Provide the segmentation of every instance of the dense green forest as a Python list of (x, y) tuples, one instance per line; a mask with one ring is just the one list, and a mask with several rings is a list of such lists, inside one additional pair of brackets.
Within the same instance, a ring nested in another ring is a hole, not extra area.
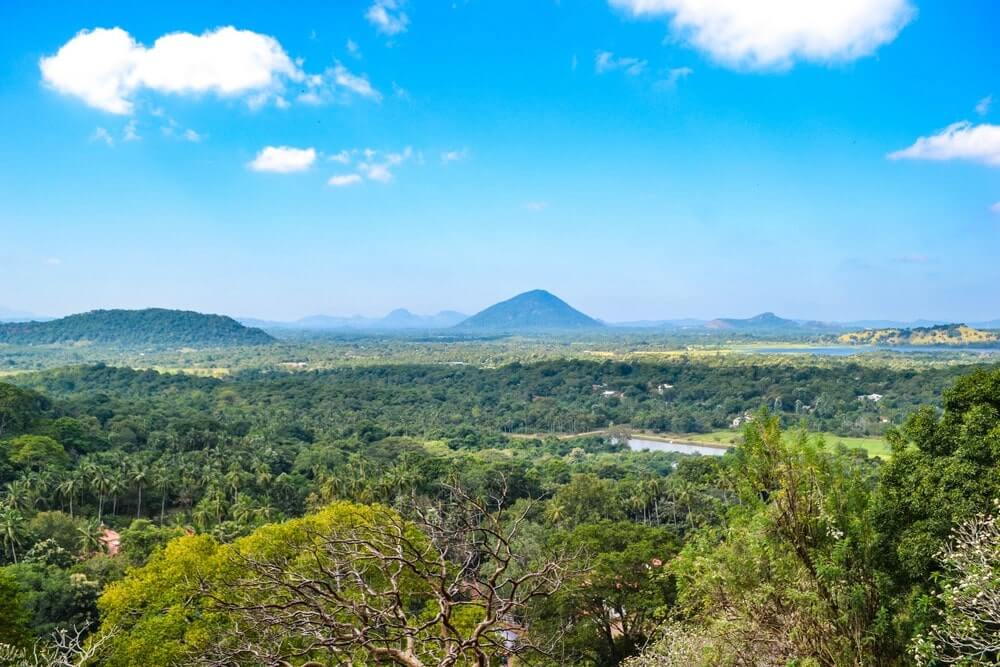
[(245, 327), (229, 317), (186, 311), (152, 308), (141, 310), (97, 310), (48, 321), (34, 322), (0, 323), (0, 342), (23, 345), (39, 345), (82, 342), (137, 346), (170, 347), (193, 347), (267, 344), (274, 340), (269, 335), (259, 329)]
[[(365, 366), (304, 373), (244, 372), (221, 380), (97, 365), (20, 375), (0, 387), (0, 664), (137, 665), (208, 664), (494, 664), (515, 653), (524, 664), (639, 665), (938, 664), (996, 639), (996, 627), (968, 611), (997, 589), (992, 569), (1000, 543), (987, 515), (1000, 490), (1000, 369), (950, 366), (902, 369), (845, 362), (833, 364), (697, 362), (689, 359), (654, 363), (547, 361), (484, 368), (456, 365)], [(714, 428), (749, 410), (741, 445), (721, 458), (633, 451), (609, 435), (555, 438), (556, 432), (638, 428), (680, 431)], [(894, 449), (886, 461), (818, 440), (800, 427), (846, 434), (885, 432)], [(972, 664), (991, 664), (997, 655), (987, 648)]]

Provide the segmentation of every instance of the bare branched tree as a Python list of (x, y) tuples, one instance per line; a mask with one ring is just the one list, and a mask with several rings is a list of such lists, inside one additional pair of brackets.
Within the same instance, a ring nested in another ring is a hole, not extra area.
[(532, 509), (531, 503), (522, 503), (516, 512), (507, 507), (505, 482), (497, 495), (483, 500), (457, 488), (450, 488), (451, 502), (412, 508), (411, 520), (385, 508), (377, 508), (374, 520), (312, 533), (297, 553), (265, 556), (237, 551), (234, 558), (243, 574), (223, 591), (209, 583), (202, 592), (233, 620), (232, 630), (199, 659), (201, 664), (217, 666), (239, 664), (263, 665), (385, 663), (414, 667), (447, 667), (458, 664), (491, 665), (515, 655), (524, 657), (546, 649), (529, 640), (524, 625), (524, 607), (533, 599), (556, 591), (568, 575), (573, 558), (564, 553), (534, 564), (516, 553), (518, 534)]
[(917, 638), (913, 646), (914, 656), (919, 664), (956, 663), (975, 665), (996, 664), (1000, 657), (1000, 526), (994, 516), (980, 514), (958, 525), (953, 531), (951, 542), (941, 551), (940, 558), (946, 573), (939, 597), (944, 609), (943, 620), (934, 626), (928, 634)]
[(88, 636), (83, 629), (58, 629), (46, 640), (40, 640), (27, 647), (16, 647), (0, 643), (0, 665), (7, 667), (85, 667), (95, 664), (107, 644), (117, 633), (114, 629), (107, 630)]

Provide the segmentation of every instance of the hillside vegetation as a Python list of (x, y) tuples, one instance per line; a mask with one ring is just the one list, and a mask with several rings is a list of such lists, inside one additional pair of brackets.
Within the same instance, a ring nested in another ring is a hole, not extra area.
[(1000, 337), (995, 333), (976, 329), (963, 324), (952, 324), (908, 329), (895, 328), (873, 329), (839, 335), (838, 341), (845, 344), (890, 345), (918, 345), (922, 346), (939, 345), (955, 345), (992, 344), (1000, 341)]
[(27, 322), (0, 324), (0, 343), (30, 345), (86, 342), (102, 344), (183, 347), (210, 347), (240, 345), (257, 345), (270, 343), (274, 340), (262, 330), (245, 327), (229, 317), (186, 311), (153, 308), (141, 310), (97, 310), (45, 322)]

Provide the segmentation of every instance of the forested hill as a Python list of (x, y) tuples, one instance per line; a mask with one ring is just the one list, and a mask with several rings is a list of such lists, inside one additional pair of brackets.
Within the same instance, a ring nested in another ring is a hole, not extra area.
[(260, 329), (246, 327), (229, 317), (176, 310), (152, 308), (140, 310), (97, 310), (45, 322), (27, 322), (0, 324), (0, 342), (15, 344), (43, 344), (85, 342), (104, 344), (183, 347), (209, 347), (266, 344), (272, 342), (273, 338)]
[(461, 329), (511, 332), (526, 331), (560, 331), (603, 328), (604, 324), (575, 309), (558, 297), (544, 290), (533, 290), (518, 295), (512, 298), (489, 307), (457, 325)]
[(839, 342), (850, 344), (891, 345), (950, 345), (997, 344), (1000, 340), (1000, 336), (993, 332), (979, 330), (963, 324), (951, 324), (907, 329), (894, 328), (872, 329), (844, 334), (839, 337)]

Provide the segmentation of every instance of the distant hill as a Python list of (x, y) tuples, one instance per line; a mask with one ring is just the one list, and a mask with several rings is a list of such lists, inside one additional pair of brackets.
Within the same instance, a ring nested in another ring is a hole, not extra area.
[(745, 331), (750, 330), (771, 331), (803, 328), (803, 324), (796, 321), (782, 318), (771, 312), (766, 312), (746, 319), (724, 318), (716, 319), (705, 324), (706, 328), (720, 330), (736, 330)]
[(83, 342), (124, 345), (146, 345), (180, 347), (207, 347), (266, 344), (272, 342), (273, 338), (261, 330), (246, 327), (226, 316), (201, 314), (196, 312), (153, 308), (141, 310), (97, 310), (42, 322), (37, 321), (0, 324), (0, 342), (16, 344), (45, 344)]
[(238, 318), (245, 325), (274, 330), (294, 329), (299, 330), (335, 330), (344, 329), (380, 331), (384, 330), (427, 329), (434, 329), (451, 327), (466, 319), (467, 315), (459, 312), (447, 310), (431, 315), (414, 314), (408, 310), (400, 308), (392, 311), (384, 317), (344, 316), (313, 315), (289, 322), (271, 321), (249, 318)]
[(964, 324), (947, 324), (941, 325), (908, 329), (894, 328), (872, 329), (844, 334), (838, 337), (838, 342), (846, 344), (891, 345), (913, 345), (917, 346), (934, 345), (957, 345), (990, 344), (1000, 342), (1000, 335), (970, 327)]
[(604, 324), (571, 307), (563, 300), (544, 290), (534, 290), (517, 295), (512, 298), (489, 307), (457, 325), (464, 330), (494, 331), (501, 332), (536, 331), (556, 331), (594, 329), (604, 328)]

